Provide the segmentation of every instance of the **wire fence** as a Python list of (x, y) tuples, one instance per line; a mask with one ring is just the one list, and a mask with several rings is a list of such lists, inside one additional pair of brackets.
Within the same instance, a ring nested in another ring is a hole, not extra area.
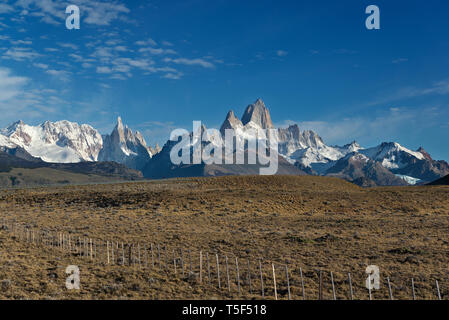
[(55, 254), (82, 258), (92, 263), (108, 266), (136, 267), (143, 270), (161, 271), (203, 287), (204, 292), (213, 286), (220, 290), (229, 297), (240, 298), (287, 300), (343, 300), (406, 299), (410, 300), (427, 299), (442, 300), (448, 295), (441, 290), (441, 283), (436, 279), (415, 278), (405, 279), (391, 275), (382, 280), (382, 290), (376, 290), (369, 285), (365, 285), (367, 277), (371, 284), (371, 275), (364, 273), (354, 274), (320, 270), (306, 270), (301, 266), (291, 263), (275, 261), (262, 257), (252, 258), (234, 253), (203, 250), (190, 247), (186, 248), (158, 243), (125, 243), (118, 240), (93, 237), (35, 227), (4, 219), (0, 229), (16, 239), (32, 245), (41, 246), (51, 249)]

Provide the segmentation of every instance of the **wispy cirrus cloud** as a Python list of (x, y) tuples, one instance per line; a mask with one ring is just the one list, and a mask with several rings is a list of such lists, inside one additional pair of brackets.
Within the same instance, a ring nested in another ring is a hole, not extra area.
[(157, 42), (152, 39), (153, 38), (149, 38), (145, 40), (140, 40), (136, 42), (136, 45), (141, 46), (155, 46), (153, 47), (157, 46)]
[(14, 8), (10, 5), (5, 3), (1, 3), (0, 6), (0, 14), (2, 14), (9, 13), (14, 11)]
[(173, 55), (177, 54), (177, 52), (171, 49), (156, 48), (148, 47), (146, 48), (140, 48), (139, 51), (141, 53), (148, 53), (154, 55), (169, 55), (169, 54)]
[(18, 61), (31, 60), (39, 57), (42, 55), (30, 48), (24, 47), (10, 47), (2, 56), (3, 59), (10, 59)]
[(66, 48), (74, 50), (78, 50), (78, 46), (74, 44), (70, 43), (58, 43), (59, 46), (63, 48)]
[(304, 121), (297, 121), (287, 120), (276, 125), (280, 127), (286, 127), (296, 123), (300, 126), (301, 130), (312, 130), (319, 134), (327, 144), (344, 144), (356, 140), (366, 147), (372, 146), (385, 141), (394, 141), (404, 137), (404, 132), (408, 133), (411, 127), (415, 133), (417, 133), (428, 130), (433, 127), (445, 125), (449, 116), (449, 108), (446, 106), (427, 106), (421, 108), (399, 107), (392, 107), (374, 116), (361, 116), (339, 117), (338, 115), (331, 119), (324, 119)]
[(365, 106), (374, 106), (379, 105), (386, 104), (398, 101), (418, 97), (430, 95), (445, 95), (449, 94), (449, 79), (437, 81), (427, 87), (415, 87), (411, 86), (403, 87), (390, 94), (386, 94), (378, 95), (382, 98), (375, 99), (365, 104)]
[(17, 96), (21, 91), (23, 87), (29, 80), (28, 78), (15, 76), (11, 74), (11, 69), (1, 68), (0, 71), (0, 101), (5, 101), (13, 98)]
[(67, 101), (58, 96), (58, 91), (51, 89), (44, 89), (35, 87), (32, 79), (14, 74), (12, 70), (8, 68), (0, 68), (0, 112), (2, 115), (1, 119), (4, 125), (16, 121), (19, 117), (25, 120), (30, 120), (41, 117), (45, 114), (56, 114), (61, 111), (57, 107), (62, 104), (69, 105)]
[(194, 59), (182, 58), (166, 58), (165, 57), (164, 62), (171, 62), (176, 64), (192, 66), (200, 66), (204, 68), (211, 68), (209, 69), (216, 68), (214, 64), (204, 59), (198, 58)]
[(62, 81), (69, 81), (69, 76), (70, 78), (71, 73), (65, 70), (60, 70), (51, 69), (44, 71), (48, 74), (61, 80)]
[(38, 68), (43, 69), (48, 69), (49, 67), (49, 65), (48, 64), (38, 63), (34, 63), (33, 65)]

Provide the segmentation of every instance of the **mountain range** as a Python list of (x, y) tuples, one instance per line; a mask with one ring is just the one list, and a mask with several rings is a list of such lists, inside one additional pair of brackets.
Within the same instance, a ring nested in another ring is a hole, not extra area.
[[(449, 174), (449, 166), (447, 162), (434, 160), (423, 148), (413, 151), (395, 142), (384, 142), (374, 147), (364, 148), (355, 141), (342, 146), (328, 146), (317, 133), (311, 130), (301, 130), (297, 123), (285, 128), (277, 128), (273, 125), (269, 111), (260, 98), (247, 106), (240, 120), (232, 110), (228, 112), (218, 134), (196, 142), (205, 146), (223, 138), (226, 129), (234, 129), (237, 139), (248, 139), (256, 129), (274, 129), (275, 134), (268, 138), (277, 140), (279, 155), (279, 168), (277, 174), (292, 175), (308, 174), (339, 177), (362, 186), (425, 184), (441, 178)], [(148, 146), (141, 133), (128, 128), (119, 117), (116, 125), (111, 134), (102, 136), (95, 128), (85, 124), (80, 125), (69, 121), (45, 122), (37, 126), (31, 126), (19, 121), (0, 131), (0, 152), (31, 162), (60, 163), (58, 164), (116, 162), (129, 168), (141, 171), (146, 178), (160, 178), (198, 176), (258, 174), (259, 164), (186, 164), (174, 165), (170, 160), (170, 152), (177, 142), (169, 140), (161, 149), (157, 145), (153, 148)], [(203, 133), (207, 128), (203, 125), (201, 129)]]

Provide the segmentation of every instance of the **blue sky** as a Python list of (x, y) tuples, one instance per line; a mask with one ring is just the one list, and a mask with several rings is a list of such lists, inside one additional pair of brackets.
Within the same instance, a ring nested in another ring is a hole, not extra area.
[[(184, 0), (180, 1), (20, 0), (2, 0), (0, 9), (0, 127), (20, 119), (30, 124), (64, 119), (90, 124), (106, 134), (112, 129), (118, 114), (132, 128), (143, 132), (149, 144), (164, 143), (173, 127), (191, 128), (193, 120), (201, 120), (209, 127), (220, 127), (229, 108), (241, 115), (246, 106), (260, 97), (264, 100), (276, 125), (283, 126), (296, 121), (303, 128), (316, 130), (328, 144), (343, 144), (356, 140), (367, 148), (383, 141), (396, 141), (412, 149), (422, 146), (436, 159), (449, 159), (449, 18), (449, 3), (443, 0), (417, 1), (282, 1)], [(79, 5), (81, 12), (81, 30), (65, 29), (65, 7), (70, 4)], [(381, 30), (365, 29), (365, 8), (371, 4), (379, 5), (381, 13)]]

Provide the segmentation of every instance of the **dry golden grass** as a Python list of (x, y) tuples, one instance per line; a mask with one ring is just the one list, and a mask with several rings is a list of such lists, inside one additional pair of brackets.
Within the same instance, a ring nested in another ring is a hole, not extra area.
[[(165, 299), (216, 299), (237, 298), (235, 279), (234, 255), (239, 257), (243, 298), (260, 298), (258, 276), (258, 257), (264, 257), (266, 295), (273, 299), (273, 286), (270, 271), (272, 261), (276, 262), (279, 297), (286, 299), (285, 261), (289, 264), (293, 298), (300, 298), (299, 266), (305, 273), (306, 298), (318, 298), (318, 269), (323, 272), (324, 298), (331, 299), (330, 270), (334, 273), (338, 299), (348, 299), (347, 272), (352, 274), (356, 299), (368, 299), (368, 292), (363, 286), (366, 266), (373, 264), (380, 266), (382, 286), (380, 290), (373, 293), (375, 299), (388, 299), (386, 276), (390, 277), (395, 298), (411, 299), (410, 278), (415, 278), (417, 296), (421, 299), (436, 299), (435, 280), (439, 280), (443, 298), (449, 297), (449, 281), (446, 270), (449, 260), (449, 187), (396, 187), (364, 189), (338, 179), (312, 176), (298, 177), (286, 176), (250, 177), (195, 178), (103, 185), (75, 186), (0, 191), (0, 217), (27, 224), (31, 227), (60, 231), (73, 235), (126, 243), (167, 245), (169, 256), (174, 249), (192, 249), (194, 268), (198, 270), (199, 250), (211, 255), (211, 267), (214, 278), (212, 284), (198, 284), (197, 275), (189, 277), (174, 276), (171, 264), (168, 272), (150, 268), (141, 270), (137, 267), (107, 266), (103, 261), (94, 263), (74, 255), (64, 255), (58, 251), (39, 247), (11, 238), (11, 234), (0, 230), (0, 281), (9, 279), (11, 283), (5, 283), (6, 290), (0, 289), (0, 298), (32, 298)], [(65, 267), (70, 264), (80, 265), (82, 289), (78, 293), (68, 292), (65, 288)], [(233, 281), (231, 293), (227, 292), (224, 266), (220, 265), (222, 290), (217, 288), (215, 269), (215, 252), (229, 257), (230, 276)], [(250, 259), (255, 295), (248, 295), (247, 260)]]

